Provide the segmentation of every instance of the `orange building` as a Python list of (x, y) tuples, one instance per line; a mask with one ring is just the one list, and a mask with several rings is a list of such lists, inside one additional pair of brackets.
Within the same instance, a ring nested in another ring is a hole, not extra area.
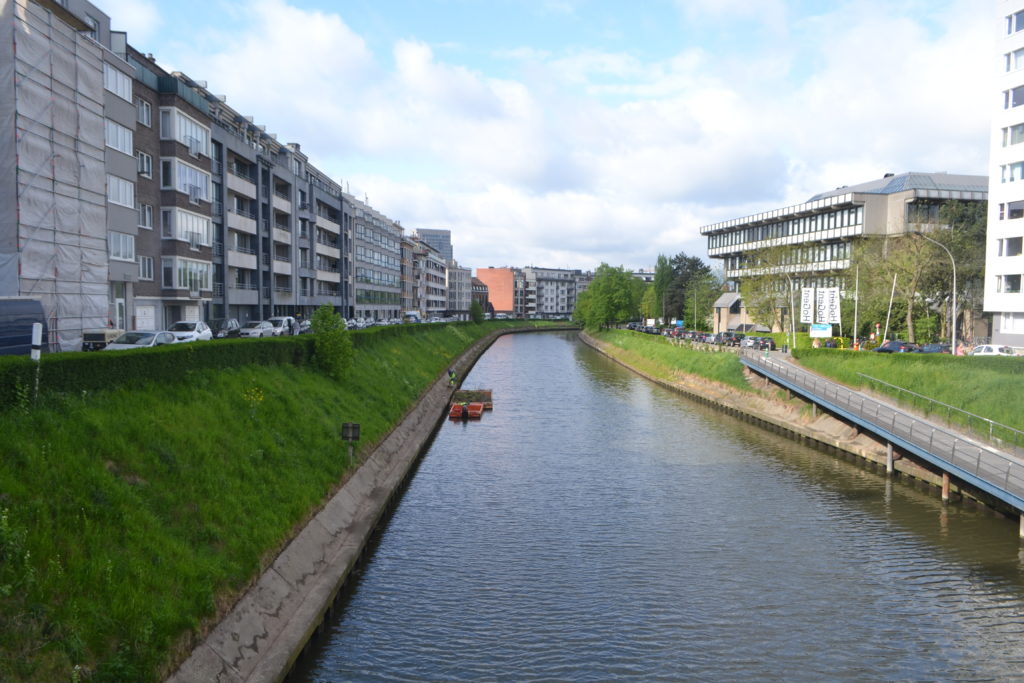
[(515, 296), (515, 268), (477, 268), (475, 277), (487, 285), (489, 301), (493, 307), (495, 313), (513, 314), (515, 310), (514, 304)]

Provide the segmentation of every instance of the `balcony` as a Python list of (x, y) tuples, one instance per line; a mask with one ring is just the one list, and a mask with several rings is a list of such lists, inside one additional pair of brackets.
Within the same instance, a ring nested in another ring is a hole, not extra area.
[(282, 228), (275, 225), (272, 236), (274, 241), (286, 244), (291, 244), (292, 240), (292, 233), (286, 228)]
[(315, 252), (335, 259), (340, 258), (340, 250), (336, 247), (318, 241), (315, 246)]
[(236, 170), (231, 168), (226, 178), (226, 185), (229, 190), (245, 197), (252, 199), (257, 199), (256, 184), (249, 179), (236, 174)]
[(272, 208), (288, 213), (292, 213), (292, 203), (288, 195), (286, 194), (275, 191), (272, 198)]
[(241, 268), (251, 270), (255, 270), (258, 265), (258, 260), (255, 253), (247, 253), (234, 249), (229, 249), (227, 253), (227, 266), (232, 267)]
[(294, 272), (289, 257), (275, 256), (273, 263), (273, 271), (275, 274), (290, 275)]
[(341, 276), (340, 272), (334, 271), (326, 271), (318, 269), (316, 272), (316, 279), (319, 281), (335, 283), (341, 283)]
[(247, 214), (241, 213), (234, 209), (229, 209), (227, 215), (227, 219), (226, 223), (228, 228), (253, 235), (257, 234), (257, 225), (255, 217), (251, 217)]

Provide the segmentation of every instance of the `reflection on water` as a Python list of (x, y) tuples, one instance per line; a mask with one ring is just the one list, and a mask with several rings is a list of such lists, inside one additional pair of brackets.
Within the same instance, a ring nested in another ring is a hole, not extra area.
[(484, 355), (463, 386), (494, 389), (495, 409), (478, 423), (449, 423), (442, 427), (333, 625), (294, 672), (294, 680), (746, 680), (755, 678), (805, 680), (1007, 680), (1024, 672), (1024, 564), (1014, 524), (972, 507), (943, 507), (937, 497), (713, 411), (638, 378), (563, 333), (504, 336)]

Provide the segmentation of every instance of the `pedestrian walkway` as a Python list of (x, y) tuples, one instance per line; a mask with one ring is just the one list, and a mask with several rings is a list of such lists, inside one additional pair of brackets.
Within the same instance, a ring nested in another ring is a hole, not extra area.
[[(1008, 504), (1019, 512), (1024, 510), (1024, 459), (933, 422), (808, 371), (782, 359), (780, 354), (772, 354), (769, 358), (762, 353), (745, 350), (740, 355), (741, 362), (752, 370), (866, 431), (874, 434), (905, 452), (910, 453), (946, 473)], [(1024, 531), (1024, 516), (1020, 522)]]

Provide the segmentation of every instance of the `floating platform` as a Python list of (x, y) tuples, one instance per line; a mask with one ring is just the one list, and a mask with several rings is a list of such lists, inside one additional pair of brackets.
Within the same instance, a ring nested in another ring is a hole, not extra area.
[(449, 410), (449, 419), (480, 419), (484, 411), (493, 409), (492, 390), (459, 390), (454, 393), (453, 400)]

